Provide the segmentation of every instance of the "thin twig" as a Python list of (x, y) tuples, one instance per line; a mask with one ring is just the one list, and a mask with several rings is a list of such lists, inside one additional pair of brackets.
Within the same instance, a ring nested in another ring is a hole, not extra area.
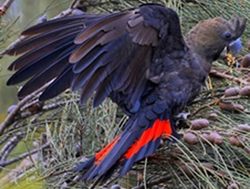
[[(6, 140), (7, 141), (11, 138), (17, 134), (15, 133), (10, 133), (12, 132), (8, 133), (3, 136), (1, 136), (0, 141), (0, 146), (2, 146), (5, 142), (6, 144)], [(25, 135), (26, 132), (25, 131), (21, 131), (21, 133), (19, 130), (18, 135)], [(19, 126), (17, 125), (20, 125), (16, 123), (11, 127), (18, 128)]]
[(7, 11), (11, 5), (14, 1), (15, 0), (5, 0), (5, 1), (0, 7), (0, 16), (1, 16), (5, 15)]
[(147, 189), (147, 180), (146, 182), (147, 178), (146, 180), (147, 176), (147, 168), (148, 158), (145, 159), (144, 167), (143, 180), (144, 184), (143, 182), (144, 188), (145, 189)]
[[(14, 118), (13, 122), (11, 124), (20, 122), (20, 121), (31, 117), (35, 115), (39, 116), (39, 115), (47, 112), (56, 109), (61, 106), (62, 107), (66, 104), (72, 102), (77, 102), (80, 100), (67, 100), (69, 101), (62, 100), (64, 101), (60, 101), (53, 103), (44, 105), (39, 109), (36, 111), (30, 112), (32, 111), (27, 110), (29, 107), (25, 105), (25, 111), (19, 112), (18, 113), (18, 117)], [(24, 126), (19, 124), (18, 124), (15, 126), (13, 126), (5, 131), (4, 134), (8, 134), (8, 133), (20, 128)], [(1, 141), (0, 139), (0, 143), (1, 145)], [(24, 107), (20, 108), (21, 109)]]
[(0, 161), (5, 161), (8, 157), (12, 151), (22, 139), (24, 135), (22, 134), (24, 133), (17, 133), (17, 134), (8, 140), (7, 142), (2, 148), (0, 152)]
[(12, 164), (20, 160), (32, 155), (45, 148), (49, 147), (50, 143), (47, 143), (43, 145), (38, 148), (32, 150), (28, 152), (22, 154), (10, 160), (4, 161), (5, 162), (0, 162), (0, 167), (4, 167), (8, 165)]
[[(152, 181), (147, 183), (148, 188), (149, 187), (152, 187), (161, 183), (167, 180), (171, 179), (171, 176), (164, 176), (166, 177), (161, 177)], [(134, 189), (144, 189), (145, 185), (143, 184), (142, 185), (132, 188)]]
[(193, 112), (192, 111), (192, 116), (196, 115), (197, 113), (206, 108), (208, 108), (214, 105), (218, 104), (219, 100), (220, 99), (217, 99), (213, 101), (203, 105), (204, 106), (201, 106), (196, 110)]
[(72, 3), (71, 3), (69, 8), (74, 8), (77, 4), (78, 2), (79, 4), (79, 0), (73, 0)]
[(1, 177), (1, 181), (5, 180), (9, 183), (15, 183), (25, 175), (27, 175), (27, 172), (30, 171), (32, 172), (32, 168), (33, 168), (35, 164), (34, 161), (36, 162), (38, 158), (36, 154), (31, 155), (33, 156), (27, 157), (20, 162), (17, 166), (9, 171), (8, 172), (6, 175), (5, 173), (3, 177)]
[(235, 77), (231, 75), (225, 74), (227, 73), (220, 72), (214, 69), (213, 68), (210, 72), (211, 75), (223, 78), (228, 79), (232, 81), (234, 81), (241, 84), (249, 85), (250, 83), (245, 80), (244, 80), (240, 78)]
[(35, 97), (47, 87), (50, 83), (50, 82), (46, 84), (42, 87), (36, 91), (27, 96), (17, 104), (16, 108), (10, 113), (8, 115), (4, 122), (0, 124), (0, 137), (3, 134), (5, 129), (15, 121), (16, 114), (17, 116), (19, 111), (29, 100), (30, 100)]

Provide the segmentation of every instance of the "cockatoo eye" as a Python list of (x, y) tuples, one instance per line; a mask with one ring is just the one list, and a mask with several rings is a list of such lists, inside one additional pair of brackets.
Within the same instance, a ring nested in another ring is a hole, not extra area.
[(227, 31), (223, 33), (223, 37), (226, 39), (231, 39), (232, 35), (231, 32)]

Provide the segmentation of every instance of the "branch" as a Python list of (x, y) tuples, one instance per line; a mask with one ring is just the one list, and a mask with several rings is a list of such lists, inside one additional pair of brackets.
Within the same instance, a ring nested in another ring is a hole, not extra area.
[(43, 145), (38, 148), (32, 150), (28, 152), (22, 154), (10, 160), (5, 160), (7, 161), (0, 162), (0, 168), (2, 168), (6, 166), (14, 163), (20, 160), (32, 155), (45, 148), (49, 147), (49, 145), (51, 144), (47, 143)]
[(0, 7), (0, 16), (1, 16), (5, 15), (7, 11), (11, 5), (14, 1), (15, 0), (5, 0), (5, 1)]
[(18, 133), (14, 136), (8, 140), (8, 141), (2, 148), (0, 152), (0, 161), (5, 161), (12, 151), (22, 139), (24, 135), (24, 134), (20, 132), (21, 133)]
[[(46, 104), (39, 107), (39, 104), (34, 104), (36, 103), (40, 103), (36, 101), (35, 103), (32, 102), (28, 104), (30, 105), (25, 104), (23, 108), (22, 106), (20, 112), (18, 112), (18, 117), (14, 118), (12, 124), (16, 124), (17, 125), (13, 126), (5, 131), (4, 134), (9, 134), (13, 132), (13, 131), (22, 127), (23, 127), (23, 125), (18, 123), (21, 119), (22, 120), (26, 119), (35, 115), (37, 115), (38, 118), (41, 113), (43, 113), (48, 112), (63, 106), (68, 103), (73, 102), (79, 102), (79, 100), (62, 100), (50, 104)], [(38, 106), (38, 108), (33, 110), (30, 109), (34, 108), (31, 106)], [(6, 141), (4, 140), (0, 140), (0, 144)], [(37, 122), (36, 117), (34, 120)], [(49, 121), (48, 119), (45, 120)], [(21, 110), (23, 109), (24, 111)]]
[(232, 81), (234, 81), (241, 84), (249, 85), (250, 83), (245, 80), (244, 80), (240, 78), (235, 77), (231, 75), (229, 75), (225, 73), (218, 71), (214, 69), (213, 68), (210, 72), (210, 76), (211, 75), (223, 78), (228, 79)]
[(91, 2), (89, 2), (85, 0), (73, 0), (70, 6), (70, 9), (75, 9), (76, 8), (81, 10), (85, 12), (86, 12), (88, 7), (90, 3)]
[[(166, 181), (166, 180), (170, 180), (171, 178), (171, 176), (164, 176), (166, 177), (161, 177), (152, 181), (147, 183), (147, 187), (151, 187), (150, 188), (156, 185)], [(144, 189), (145, 188), (144, 184), (141, 185), (133, 188), (134, 189)]]
[[(6, 144), (6, 140), (7, 141), (11, 138), (17, 134), (15, 133), (10, 133), (12, 132), (9, 133), (4, 135), (0, 137), (0, 146), (2, 146), (5, 142)], [(26, 132), (24, 131), (20, 132), (18, 132), (18, 135), (25, 135)], [(18, 128), (19, 127), (17, 123), (16, 123), (11, 127)]]
[(5, 128), (12, 124), (15, 120), (16, 115), (18, 115), (19, 110), (30, 100), (35, 97), (47, 87), (50, 83), (50, 82), (46, 84), (42, 87), (36, 91), (27, 96), (19, 102), (13, 111), (9, 113), (7, 117), (4, 122), (0, 124), (0, 137), (4, 132)]

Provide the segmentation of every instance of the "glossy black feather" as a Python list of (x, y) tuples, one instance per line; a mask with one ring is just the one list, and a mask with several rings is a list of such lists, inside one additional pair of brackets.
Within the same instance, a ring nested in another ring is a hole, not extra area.
[(64, 70), (45, 90), (39, 98), (39, 100), (44, 101), (52, 98), (58, 95), (70, 87), (71, 83), (73, 79), (74, 75), (72, 71), (72, 65), (69, 64)]
[(75, 46), (73, 45), (69, 45), (63, 52), (62, 56), (60, 56), (44, 70), (42, 72), (35, 75), (26, 83), (25, 84), (18, 93), (19, 98), (20, 97), (23, 97), (38, 89), (48, 82), (50, 81), (60, 74), (68, 65), (69, 64), (68, 59), (71, 53), (75, 48)]
[(37, 60), (32, 61), (28, 63), (20, 69), (8, 80), (7, 84), (9, 85), (13, 85), (21, 82), (26, 80), (32, 76), (41, 72), (51, 65), (55, 61), (60, 57), (61, 53), (69, 47), (72, 43), (72, 41), (68, 41), (68, 39), (67, 38), (67, 43), (62, 43), (65, 41), (62, 41), (58, 44), (57, 45), (58, 47), (53, 51), (49, 53)]
[(68, 26), (66, 26), (63, 28), (58, 29), (50, 31), (46, 33), (42, 33), (28, 38), (23, 40), (19, 43), (14, 46), (8, 53), (11, 54), (20, 54), (27, 51), (32, 50), (39, 47), (48, 45), (49, 44), (54, 41), (59, 40), (57, 39), (62, 39), (68, 35), (69, 35), (76, 31), (80, 31), (82, 29), (82, 25), (78, 23), (77, 24)]
[(106, 49), (100, 46), (97, 46), (97, 47), (88, 53), (85, 57), (75, 64), (74, 63), (73, 72), (76, 74), (78, 74), (82, 72), (91, 64), (96, 61), (99, 57), (99, 56), (103, 55), (106, 51)]
[(45, 33), (56, 30), (61, 29), (67, 27), (71, 25), (72, 26), (76, 24), (82, 25), (83, 27), (86, 26), (90, 25), (95, 22), (97, 22), (107, 15), (109, 14), (92, 14), (84, 13), (80, 15), (71, 15), (60, 17), (55, 19), (49, 20), (45, 22), (40, 23), (29, 28), (22, 32), (21, 34), (26, 36), (39, 34), (41, 33)]
[[(105, 68), (99, 68), (95, 73), (93, 76), (88, 82), (82, 89), (81, 94), (81, 103), (85, 103), (89, 97), (90, 98), (93, 94), (94, 92), (99, 86), (103, 80), (109, 73)], [(111, 68), (114, 69), (114, 68), (115, 67)]]
[(10, 65), (8, 69), (11, 70), (18, 70), (21, 68), (30, 64), (32, 64), (39, 61), (44, 58), (52, 54), (70, 43), (72, 43), (72, 40), (78, 32), (79, 31), (76, 31), (74, 32), (64, 36), (61, 38), (54, 40), (50, 41), (50, 43), (45, 45), (41, 45), (41, 46), (30, 51), (26, 53), (20, 57)]
[(79, 23), (83, 23), (83, 21), (86, 16), (87, 15), (78, 15), (76, 16), (63, 17), (55, 19), (54, 19), (44, 22), (41, 23), (31, 27), (22, 32), (22, 35), (34, 35), (36, 34), (49, 32), (55, 30), (62, 28), (63, 28), (68, 25)]
[(139, 152), (132, 157), (128, 159), (124, 159), (122, 164), (122, 168), (119, 171), (120, 176), (123, 176), (131, 169), (135, 162), (139, 161), (145, 157), (149, 156), (150, 155), (156, 150), (160, 143), (160, 137), (159, 139), (149, 142), (149, 143), (141, 148)]

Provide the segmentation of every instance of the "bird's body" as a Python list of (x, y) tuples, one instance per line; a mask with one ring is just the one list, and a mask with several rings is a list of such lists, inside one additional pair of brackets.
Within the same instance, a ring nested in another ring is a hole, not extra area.
[(160, 142), (162, 135), (169, 137), (175, 134), (175, 127), (173, 123), (173, 116), (180, 112), (190, 102), (198, 95), (210, 70), (212, 61), (216, 59), (223, 49), (242, 34), (246, 21), (238, 19), (229, 22), (221, 18), (205, 21), (197, 25), (187, 36), (185, 40), (182, 35), (177, 14), (172, 10), (161, 5), (147, 4), (138, 8), (116, 13), (97, 15), (85, 14), (61, 18), (42, 23), (28, 29), (22, 33), (26, 37), (20, 42), (8, 49), (5, 53), (11, 55), (25, 53), (10, 65), (10, 69), (18, 71), (10, 79), (7, 84), (15, 84), (31, 78), (24, 86), (19, 93), (20, 98), (29, 94), (49, 81), (54, 80), (41, 96), (39, 100), (45, 100), (53, 97), (70, 87), (74, 90), (80, 90), (82, 103), (95, 93), (94, 106), (98, 106), (106, 97), (110, 97), (129, 117), (122, 133), (113, 140), (110, 144), (87, 161), (78, 165), (77, 169), (83, 173), (83, 179), (106, 178), (114, 169), (119, 168), (120, 175), (124, 175), (132, 167), (134, 163), (154, 153)]

